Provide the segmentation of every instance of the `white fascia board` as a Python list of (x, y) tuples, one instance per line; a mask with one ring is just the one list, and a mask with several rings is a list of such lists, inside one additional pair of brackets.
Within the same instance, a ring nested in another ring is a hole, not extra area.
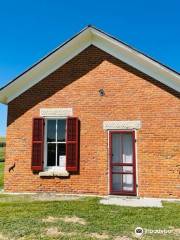
[(180, 77), (179, 75), (164, 67), (158, 63), (154, 61), (140, 53), (134, 50), (112, 38), (94, 29), (92, 30), (93, 34), (94, 32), (92, 41), (95, 46), (108, 53), (118, 59), (137, 69), (142, 72), (150, 76), (156, 80), (161, 82), (166, 85), (180, 92)]

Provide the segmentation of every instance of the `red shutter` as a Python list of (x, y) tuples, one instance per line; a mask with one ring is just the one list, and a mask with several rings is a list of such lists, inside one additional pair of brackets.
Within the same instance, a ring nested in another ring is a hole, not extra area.
[(34, 118), (33, 120), (33, 124), (32, 141), (32, 170), (36, 170), (39, 171), (43, 170), (43, 165), (44, 141), (44, 119), (42, 118)]
[(78, 171), (79, 153), (79, 129), (78, 118), (73, 117), (69, 117), (67, 120), (67, 125), (66, 150), (66, 167), (67, 171)]

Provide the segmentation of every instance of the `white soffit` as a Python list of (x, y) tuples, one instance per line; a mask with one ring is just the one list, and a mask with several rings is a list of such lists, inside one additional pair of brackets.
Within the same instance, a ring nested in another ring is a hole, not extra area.
[(140, 129), (141, 127), (141, 121), (137, 120), (135, 121), (104, 121), (103, 124), (103, 129), (106, 130), (125, 130)]
[(180, 92), (180, 75), (166, 67), (146, 56), (114, 38), (93, 27), (88, 27), (82, 31), (73, 38), (59, 47), (51, 53), (46, 57), (42, 59), (28, 70), (22, 74), (13, 81), (6, 86), (0, 90), (0, 102), (6, 104), (8, 103), (31, 87), (53, 72), (60, 67), (73, 58), (89, 46), (93, 45), (110, 54), (111, 55), (124, 62), (152, 77), (156, 80), (161, 82), (171, 88), (179, 92)]

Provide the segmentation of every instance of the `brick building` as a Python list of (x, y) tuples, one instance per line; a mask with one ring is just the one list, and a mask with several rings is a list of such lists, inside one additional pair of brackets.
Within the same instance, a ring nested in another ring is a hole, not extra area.
[[(8, 115), (6, 149), (5, 176), (5, 192), (42, 192), (83, 193), (105, 195), (111, 194), (124, 195), (133, 195), (151, 197), (171, 197), (176, 198), (180, 197), (180, 93), (180, 75), (176, 72), (101, 31), (93, 27), (89, 26), (71, 39), (34, 65), (0, 90), (0, 102), (8, 105)], [(13, 172), (8, 170), (14, 165)]]

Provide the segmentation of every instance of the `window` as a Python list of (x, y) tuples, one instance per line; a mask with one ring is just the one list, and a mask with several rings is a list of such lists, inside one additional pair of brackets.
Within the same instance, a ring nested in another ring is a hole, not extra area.
[[(79, 121), (77, 117), (69, 117), (62, 119), (46, 119), (39, 117), (41, 118), (33, 118), (32, 125), (32, 160), (31, 167), (32, 171), (39, 171), (40, 177), (41, 176), (62, 176), (60, 172), (77, 172), (79, 169), (79, 142), (80, 126)], [(54, 175), (46, 175), (41, 172), (40, 171), (48, 172)], [(54, 173), (58, 171), (58, 173)]]
[(46, 168), (59, 167), (65, 168), (66, 166), (66, 119), (47, 119), (46, 122), (46, 134), (45, 139), (46, 137), (45, 146), (45, 157), (46, 161), (45, 162), (45, 166)]

